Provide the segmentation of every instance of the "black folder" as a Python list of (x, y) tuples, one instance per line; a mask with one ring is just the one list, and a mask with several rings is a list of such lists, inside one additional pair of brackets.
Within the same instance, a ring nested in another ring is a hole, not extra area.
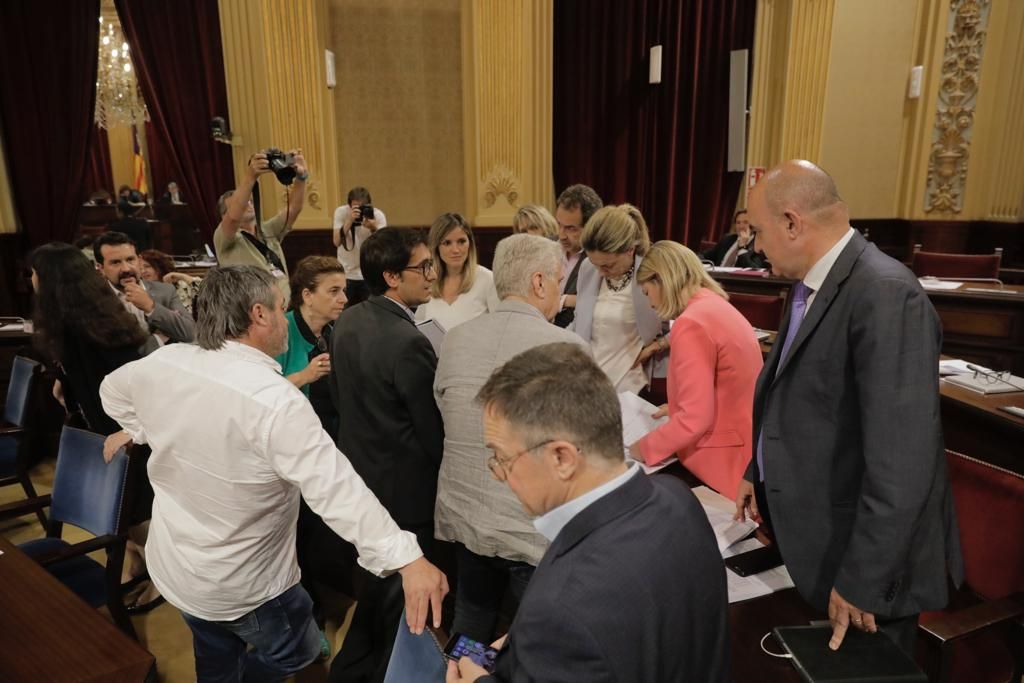
[(779, 627), (773, 629), (774, 637), (792, 657), (792, 662), (804, 680), (810, 683), (927, 683), (927, 678), (912, 659), (887, 636), (880, 632), (872, 634), (852, 628), (848, 630), (838, 651), (833, 651), (827, 647), (832, 634), (831, 625)]

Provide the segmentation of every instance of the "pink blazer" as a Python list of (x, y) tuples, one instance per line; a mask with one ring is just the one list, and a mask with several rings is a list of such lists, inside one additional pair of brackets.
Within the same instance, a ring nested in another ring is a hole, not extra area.
[(675, 320), (670, 333), (670, 351), (667, 384), (669, 421), (639, 441), (638, 448), (647, 464), (654, 465), (675, 454), (683, 465), (709, 486), (729, 498), (735, 498), (739, 484), (752, 455), (752, 415), (755, 384), (763, 363), (761, 351), (752, 327), (732, 305), (713, 292), (703, 289), (692, 297), (684, 312)]

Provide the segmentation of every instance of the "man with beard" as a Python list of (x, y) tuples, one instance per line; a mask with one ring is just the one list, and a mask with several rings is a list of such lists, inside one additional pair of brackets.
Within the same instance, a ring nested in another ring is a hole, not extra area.
[(178, 297), (174, 286), (160, 282), (146, 282), (139, 276), (136, 246), (128, 236), (119, 232), (106, 232), (93, 243), (93, 251), (97, 268), (106, 279), (127, 310), (135, 316), (146, 331), (156, 333), (163, 341), (178, 342), (192, 342), (195, 335), (194, 320)]
[(603, 201), (591, 187), (580, 184), (575, 184), (565, 189), (557, 199), (555, 216), (558, 227), (558, 240), (562, 250), (563, 276), (560, 284), (562, 296), (560, 309), (553, 322), (560, 327), (568, 327), (574, 319), (577, 289), (577, 279), (581, 264), (586, 258), (582, 248), (581, 238), (583, 229), (590, 218), (599, 209), (603, 207)]

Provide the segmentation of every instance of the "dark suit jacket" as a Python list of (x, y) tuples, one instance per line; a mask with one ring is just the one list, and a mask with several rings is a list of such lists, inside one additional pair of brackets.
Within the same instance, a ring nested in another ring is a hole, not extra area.
[[(712, 261), (717, 266), (721, 266), (728, 252), (739, 237), (736, 233), (729, 233), (722, 237), (713, 248), (701, 254), (702, 258)], [(767, 268), (767, 261), (763, 255), (755, 251), (753, 241), (737, 257), (735, 266), (743, 268)]]
[(336, 442), (339, 448), (399, 525), (406, 529), (432, 524), (438, 471), (443, 451), (443, 423), (433, 397), (433, 383), (437, 360), (430, 342), (418, 331), (410, 318), (394, 303), (381, 296), (371, 296), (368, 300), (346, 310), (335, 325), (331, 341), (332, 381), (340, 420)]
[[(577, 294), (577, 288), (578, 276), (582, 263), (587, 259), (586, 254), (581, 252), (580, 257), (567, 277), (566, 284), (563, 294), (568, 295), (573, 295)], [(573, 308), (564, 308), (555, 317), (553, 321), (557, 326), (564, 328), (569, 326), (573, 322), (575, 309)]]
[(725, 681), (729, 679), (729, 646), (725, 571), (709, 522), (697, 500), (680, 480), (662, 475), (649, 477), (641, 473), (583, 510), (561, 531), (541, 560), (526, 591), (497, 662), (495, 674), (483, 681), (570, 681), (634, 683)]
[[(771, 521), (785, 562), (800, 593), (815, 606), (824, 610), (833, 586), (849, 603), (883, 617), (899, 617), (945, 606), (947, 599), (947, 568), (958, 583), (962, 576), (959, 540), (942, 441), (937, 367), (941, 336), (940, 322), (928, 298), (910, 271), (855, 234), (841, 253), (808, 310), (786, 359), (779, 368), (780, 341), (767, 358), (754, 394), (754, 444), (762, 427), (766, 494)], [(758, 476), (755, 456), (746, 475), (752, 481)], [(785, 339), (788, 316), (778, 339)]]

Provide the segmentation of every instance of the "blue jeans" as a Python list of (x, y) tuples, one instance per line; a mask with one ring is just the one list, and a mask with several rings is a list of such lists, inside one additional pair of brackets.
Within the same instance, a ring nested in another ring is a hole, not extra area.
[(405, 614), (403, 610), (383, 683), (443, 683), (446, 672), (446, 661), (437, 644), (426, 630), (419, 636), (412, 634), (407, 625)]
[(209, 683), (249, 681), (279, 681), (300, 670), (317, 658), (320, 652), (320, 633), (312, 617), (312, 601), (301, 585), (297, 584), (279, 596), (264, 603), (254, 610), (233, 621), (217, 622), (207, 621), (183, 612), (183, 617), (192, 631), (196, 667), (197, 683)]

